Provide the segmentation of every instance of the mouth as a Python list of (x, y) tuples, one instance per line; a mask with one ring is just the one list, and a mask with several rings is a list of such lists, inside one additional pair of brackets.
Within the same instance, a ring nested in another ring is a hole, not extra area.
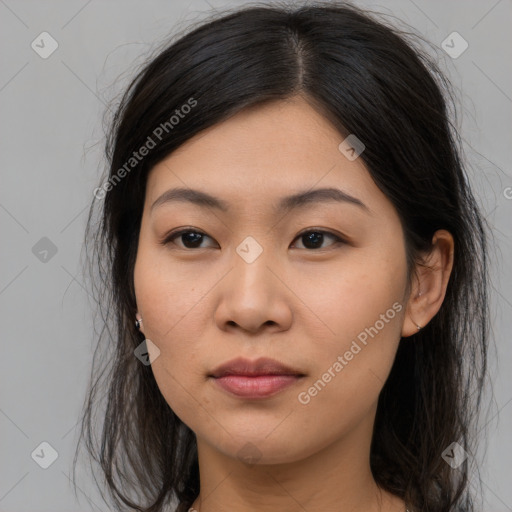
[(300, 371), (282, 364), (275, 360), (264, 358), (253, 361), (241, 358), (238, 358), (227, 362), (215, 369), (209, 376), (223, 390), (233, 395), (248, 399), (254, 399), (271, 397), (286, 389), (306, 376)]

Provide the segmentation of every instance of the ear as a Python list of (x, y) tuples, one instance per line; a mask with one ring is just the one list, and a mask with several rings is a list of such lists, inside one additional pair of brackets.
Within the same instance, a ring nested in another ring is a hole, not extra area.
[(412, 285), (404, 319), (401, 336), (408, 337), (418, 332), (417, 324), (422, 328), (437, 314), (442, 304), (453, 266), (454, 252), (454, 241), (452, 236), (447, 230), (438, 230), (434, 235), (432, 241), (433, 246), (430, 252), (424, 256), (422, 262), (418, 263), (415, 269), (415, 281)]

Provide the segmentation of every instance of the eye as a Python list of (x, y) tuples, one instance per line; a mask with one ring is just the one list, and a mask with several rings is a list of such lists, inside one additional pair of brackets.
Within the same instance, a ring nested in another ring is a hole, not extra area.
[[(189, 228), (185, 228), (178, 231), (172, 232), (161, 241), (161, 244), (165, 246), (171, 243), (183, 249), (196, 249), (207, 248), (201, 245), (205, 238), (211, 238), (203, 232)], [(328, 231), (317, 229), (310, 229), (298, 235), (295, 240), (302, 238), (306, 249), (315, 249), (313, 250), (323, 249), (322, 245), (326, 237), (335, 241), (330, 246), (345, 242), (342, 238)], [(180, 239), (182, 245), (176, 244), (175, 239)]]
[[(210, 238), (209, 236), (202, 232), (188, 228), (186, 229), (182, 229), (176, 232), (171, 233), (160, 243), (163, 245), (167, 245), (172, 243), (183, 249), (190, 249), (205, 248), (201, 247), (201, 243), (204, 239), (204, 237)], [(178, 238), (180, 238), (183, 246), (178, 245), (173, 241)]]
[(296, 237), (296, 239), (302, 239), (304, 243), (306, 249), (321, 249), (324, 247), (320, 247), (324, 241), (326, 236), (334, 240), (334, 243), (330, 245), (335, 245), (346, 242), (342, 238), (330, 232), (322, 230), (316, 229), (312, 229), (303, 232)]

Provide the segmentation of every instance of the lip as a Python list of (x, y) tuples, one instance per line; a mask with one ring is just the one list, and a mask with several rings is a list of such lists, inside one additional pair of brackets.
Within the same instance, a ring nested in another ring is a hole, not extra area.
[(290, 375), (303, 376), (304, 374), (298, 370), (287, 366), (273, 359), (265, 358), (260, 358), (253, 361), (240, 357), (231, 360), (217, 367), (210, 375), (211, 377), (218, 378), (228, 375), (238, 375), (254, 377), (268, 375)]
[(239, 397), (250, 399), (267, 398), (275, 395), (284, 390), (302, 378), (297, 375), (286, 375), (265, 375), (255, 376), (233, 375), (227, 375), (218, 378), (214, 378), (214, 382), (220, 386), (224, 390)]
[(253, 361), (243, 358), (236, 358), (225, 363), (216, 368), (209, 376), (215, 380), (213, 381), (224, 390), (237, 396), (245, 398), (264, 398), (272, 396), (284, 390), (305, 376), (301, 371), (287, 366), (275, 360), (267, 358), (260, 358)]

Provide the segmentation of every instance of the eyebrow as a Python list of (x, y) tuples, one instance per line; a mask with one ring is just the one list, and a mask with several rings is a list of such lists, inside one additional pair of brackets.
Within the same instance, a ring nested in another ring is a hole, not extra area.
[[(299, 192), (292, 195), (281, 198), (274, 209), (277, 213), (285, 212), (303, 207), (310, 204), (326, 202), (346, 203), (355, 205), (369, 213), (372, 211), (359, 199), (337, 188), (319, 188)], [(151, 207), (152, 212), (156, 207), (173, 202), (188, 202), (203, 208), (213, 208), (226, 213), (229, 211), (229, 204), (223, 200), (202, 191), (188, 188), (176, 188), (168, 190), (155, 200)]]

